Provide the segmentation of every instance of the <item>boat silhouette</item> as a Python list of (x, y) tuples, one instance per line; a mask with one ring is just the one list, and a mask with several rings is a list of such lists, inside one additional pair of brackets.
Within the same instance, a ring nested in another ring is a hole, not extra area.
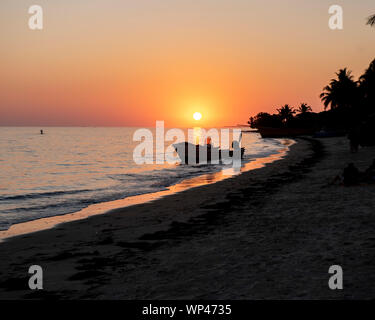
[[(233, 159), (234, 150), (228, 149), (222, 149), (215, 147), (210, 144), (202, 145), (198, 144), (194, 144), (187, 142), (180, 142), (182, 143), (172, 144), (183, 164), (214, 164), (223, 162), (227, 163), (232, 161)], [(242, 160), (245, 150), (244, 146), (240, 150), (241, 156)]]

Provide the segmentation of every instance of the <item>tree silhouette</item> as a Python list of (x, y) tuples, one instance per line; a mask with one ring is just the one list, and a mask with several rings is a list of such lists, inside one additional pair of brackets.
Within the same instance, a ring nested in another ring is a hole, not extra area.
[(292, 119), (293, 119), (293, 117), (296, 112), (294, 109), (287, 104), (282, 107), (278, 109), (277, 109), (280, 119), (285, 123)]
[(373, 16), (368, 17), (367, 24), (371, 26), (375, 26), (375, 15), (371, 15)]
[(274, 114), (270, 114), (265, 112), (260, 112), (254, 117), (250, 117), (248, 124), (249, 124), (251, 128), (266, 127), (280, 127), (282, 126), (282, 122), (279, 116)]
[(309, 106), (309, 105), (305, 103), (301, 103), (298, 109), (297, 110), (298, 113), (301, 114), (305, 114), (313, 111), (312, 110), (311, 106)]
[(320, 97), (326, 109), (330, 106), (331, 110), (339, 108), (350, 108), (354, 106), (358, 101), (359, 96), (358, 93), (358, 86), (356, 81), (354, 81), (351, 72), (345, 68), (340, 70), (336, 74), (338, 79), (332, 79), (329, 85), (323, 88), (323, 92), (321, 93)]
[(367, 109), (367, 112), (374, 113), (373, 109), (375, 106), (375, 58), (370, 64), (368, 68), (365, 72), (359, 79), (359, 85), (361, 96), (363, 100), (365, 108)]

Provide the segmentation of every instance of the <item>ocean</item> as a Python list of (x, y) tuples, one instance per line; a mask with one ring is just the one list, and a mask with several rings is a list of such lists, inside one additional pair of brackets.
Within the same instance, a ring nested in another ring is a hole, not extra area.
[[(0, 230), (7, 230), (11, 225), (36, 219), (76, 212), (92, 204), (126, 198), (131, 196), (161, 191), (183, 180), (213, 172), (217, 172), (224, 169), (223, 165), (150, 164), (138, 165), (133, 161), (133, 151), (138, 142), (133, 142), (133, 135), (137, 128), (129, 127), (103, 128), (105, 127), (51, 127), (43, 128), (44, 134), (40, 135), (40, 127), (0, 127)], [(247, 163), (255, 159), (269, 156), (277, 153), (285, 147), (281, 139), (262, 139), (258, 133), (245, 133), (242, 137), (242, 146), (246, 148), (243, 162)]]

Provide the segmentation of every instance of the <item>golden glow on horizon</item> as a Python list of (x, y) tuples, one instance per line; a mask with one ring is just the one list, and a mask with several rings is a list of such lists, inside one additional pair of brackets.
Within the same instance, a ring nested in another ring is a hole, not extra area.
[[(245, 124), (249, 117), (261, 112), (273, 112), (286, 102), (295, 108), (302, 101), (309, 103), (317, 113), (323, 109), (319, 96), (323, 88), (339, 68), (348, 67), (357, 79), (367, 67), (375, 53), (374, 29), (365, 25), (365, 18), (373, 12), (373, 0), (352, 1), (341, 0), (351, 15), (344, 32), (331, 32), (328, 27), (328, 4), (324, 1), (292, 1), (294, 6), (285, 6), (283, 1), (271, 0), (265, 5), (262, 0), (247, 1), (243, 0), (223, 1), (203, 0), (197, 5), (194, 1), (182, 0), (129, 1), (113, 0), (109, 6), (106, 0), (83, 1), (43, 2), (43, 9), (49, 20), (42, 32), (29, 30), (26, 25), (28, 16), (23, 13), (30, 4), (25, 0), (2, 0), (0, 19), (5, 26), (1, 55), (2, 66), (0, 76), (0, 125), (39, 126), (128, 126), (154, 127), (156, 120), (164, 120), (167, 127), (190, 127), (196, 125), (208, 128)], [(198, 111), (202, 116), (199, 121), (192, 115)]]
[(195, 112), (193, 115), (194, 120), (198, 121), (202, 119), (202, 114), (199, 112)]

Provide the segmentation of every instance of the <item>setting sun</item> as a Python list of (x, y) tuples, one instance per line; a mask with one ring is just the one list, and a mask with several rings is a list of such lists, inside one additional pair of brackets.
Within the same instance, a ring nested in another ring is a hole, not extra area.
[(203, 115), (199, 112), (195, 112), (193, 115), (193, 118), (197, 121), (201, 120), (202, 116)]

